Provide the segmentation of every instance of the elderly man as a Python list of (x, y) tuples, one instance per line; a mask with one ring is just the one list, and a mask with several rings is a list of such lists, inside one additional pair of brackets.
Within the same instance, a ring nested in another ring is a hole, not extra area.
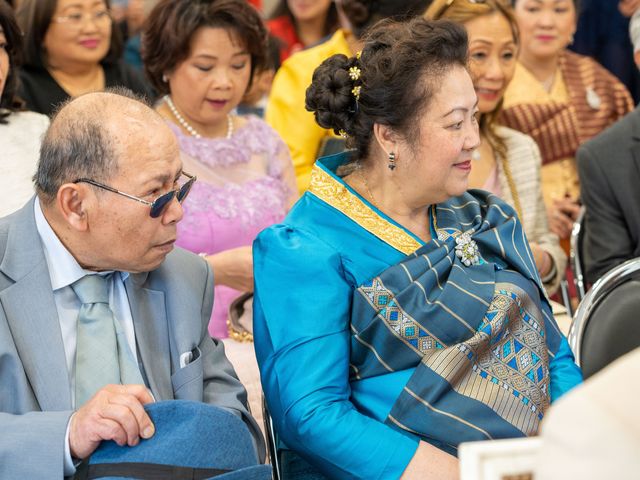
[(0, 478), (59, 478), (74, 473), (74, 463), (89, 456), (104, 439), (132, 446), (154, 434), (154, 426), (142, 406), (155, 400), (182, 399), (199, 401), (225, 408), (242, 418), (253, 437), (262, 458), (264, 450), (261, 434), (246, 408), (246, 393), (224, 353), (224, 347), (206, 334), (213, 300), (213, 275), (206, 261), (173, 247), (177, 225), (183, 215), (181, 204), (195, 179), (182, 171), (177, 140), (161, 118), (144, 104), (121, 93), (91, 93), (71, 101), (58, 112), (44, 138), (35, 181), (37, 196), (17, 212), (0, 220)]
[[(640, 256), (640, 137), (640, 106), (594, 138), (582, 145), (577, 153), (577, 160), (581, 186), (582, 201), (586, 208), (584, 245), (586, 276), (589, 283), (593, 283), (612, 268), (632, 258)], [(630, 23), (630, 36), (634, 46), (636, 64), (640, 67), (640, 12), (636, 12)]]

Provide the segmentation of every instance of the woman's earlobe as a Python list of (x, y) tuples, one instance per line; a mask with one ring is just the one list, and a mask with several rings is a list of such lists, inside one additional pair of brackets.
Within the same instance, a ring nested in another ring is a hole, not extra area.
[[(391, 155), (394, 157), (393, 161), (397, 160), (397, 154), (398, 150), (397, 145), (397, 136), (391, 127), (384, 125), (374, 124), (373, 129), (374, 136), (379, 146), (389, 160), (391, 166)], [(389, 169), (393, 169), (390, 165)]]

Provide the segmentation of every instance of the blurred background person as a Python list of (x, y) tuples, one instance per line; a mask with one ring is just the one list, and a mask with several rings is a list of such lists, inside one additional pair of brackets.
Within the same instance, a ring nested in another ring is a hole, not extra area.
[(570, 48), (577, 53), (591, 57), (613, 74), (628, 88), (636, 104), (640, 101), (640, 74), (633, 63), (627, 61), (632, 52), (632, 47), (627, 34), (629, 26), (629, 18), (640, 5), (640, 0), (580, 0), (579, 5), (577, 27), (574, 40)]
[[(609, 270), (626, 261), (640, 256), (640, 187), (640, 108), (637, 108), (597, 136), (581, 145), (577, 153), (578, 170), (582, 187), (582, 199), (586, 209), (584, 222), (583, 259), (587, 282), (593, 284)], [(634, 46), (636, 68), (640, 68), (640, 9), (632, 16), (629, 33)]]
[(130, 0), (126, 12), (126, 20), (128, 33), (125, 44), (123, 58), (126, 63), (138, 71), (142, 72), (143, 68), (141, 53), (141, 30), (144, 22), (150, 11), (158, 2), (158, 0)]
[(333, 135), (330, 130), (320, 127), (314, 120), (313, 115), (304, 109), (305, 91), (311, 82), (313, 71), (324, 60), (335, 54), (355, 55), (362, 47), (361, 37), (366, 29), (382, 18), (391, 17), (409, 17), (422, 14), (429, 4), (431, 0), (342, 0), (340, 6), (350, 26), (342, 25), (331, 38), (322, 44), (299, 52), (285, 61), (276, 74), (267, 106), (265, 119), (280, 135), (289, 147), (295, 170), (298, 189), (301, 193), (305, 191), (310, 181), (311, 169), (317, 157), (323, 140)]
[(41, 138), (49, 124), (48, 117), (33, 112), (23, 111), (23, 103), (17, 95), (18, 80), (17, 59), (21, 57), (22, 43), (22, 35), (12, 9), (4, 0), (0, 0), (0, 148), (2, 159), (0, 163), (0, 189), (2, 193), (2, 202), (0, 202), (0, 218), (16, 210), (34, 195), (32, 177), (36, 170), (39, 153)]
[(21, 86), (20, 95), (25, 101), (29, 109), (49, 115), (57, 105), (68, 99), (89, 92), (103, 90), (108, 87), (124, 86), (141, 95), (149, 96), (150, 92), (141, 77), (121, 60), (122, 44), (118, 30), (113, 27), (109, 0), (21, 0), (17, 15), (19, 23), (24, 33), (25, 43), (24, 65), (21, 71)]
[(480, 3), (473, 3), (466, 0), (435, 0), (425, 14), (428, 18), (443, 18), (460, 23), (466, 28), (469, 39), (469, 68), (478, 99), (479, 121), (481, 144), (474, 152), (474, 160), (469, 178), (469, 187), (487, 190), (502, 198), (515, 208), (524, 227), (539, 272), (548, 293), (552, 294), (557, 290), (566, 266), (566, 256), (559, 244), (558, 237), (549, 230), (540, 182), (540, 172), (541, 162), (539, 149), (531, 137), (500, 125), (498, 121), (504, 93), (514, 74), (519, 42), (517, 24), (511, 8), (500, 0), (486, 0)]
[(268, 35), (267, 42), (265, 63), (262, 67), (255, 70), (253, 75), (252, 82), (237, 108), (238, 114), (243, 115), (253, 114), (261, 118), (264, 118), (265, 111), (275, 74), (280, 65), (280, 49), (278, 40), (271, 35)]
[(233, 113), (251, 84), (252, 78), (265, 64), (266, 30), (258, 12), (244, 0), (161, 0), (150, 13), (143, 34), (143, 57), (146, 73), (155, 89), (164, 96), (157, 109), (177, 136), (183, 156), (184, 169), (198, 176), (188, 201), (184, 203), (184, 218), (178, 228), (177, 245), (203, 255), (215, 270), (215, 301), (209, 329), (212, 336), (223, 338), (229, 336), (226, 323), (231, 302), (242, 293), (253, 291), (253, 278), (251, 245), (257, 233), (266, 227), (281, 220), (297, 196), (291, 161), (285, 144), (267, 124), (255, 116), (242, 117)]
[(513, 0), (520, 33), (520, 50), (514, 76), (505, 94), (502, 119), (507, 126), (531, 135), (539, 146), (542, 157), (542, 189), (551, 230), (559, 236), (565, 251), (569, 250), (568, 241), (573, 223), (578, 215), (580, 191), (575, 156), (578, 146), (610, 125), (633, 109), (632, 99), (622, 83), (592, 59), (568, 51), (566, 47), (570, 44), (576, 29), (576, 4), (571, 0)]
[(273, 36), (278, 39), (280, 46), (280, 62), (284, 61), (294, 53), (308, 47), (313, 46), (330, 37), (338, 28), (338, 19), (336, 7), (333, 0), (280, 0), (267, 24), (268, 29)]

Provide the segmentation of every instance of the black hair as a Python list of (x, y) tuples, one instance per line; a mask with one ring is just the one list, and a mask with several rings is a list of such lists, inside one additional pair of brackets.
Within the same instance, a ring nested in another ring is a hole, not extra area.
[(17, 96), (19, 76), (17, 70), (21, 59), (22, 51), (22, 34), (17, 22), (12, 8), (4, 0), (0, 0), (0, 26), (5, 37), (7, 45), (6, 50), (9, 60), (9, 72), (5, 81), (4, 88), (0, 95), (0, 123), (7, 123), (7, 118), (12, 112), (20, 110), (23, 106), (23, 102)]
[(387, 18), (392, 18), (398, 20), (406, 20), (412, 17), (421, 15), (426, 11), (432, 0), (342, 0), (342, 9), (349, 21), (356, 37), (360, 38), (365, 33), (366, 29), (382, 19)]
[(442, 76), (455, 66), (467, 67), (467, 31), (459, 24), (445, 20), (432, 21), (419, 17), (406, 22), (384, 20), (375, 25), (365, 37), (365, 45), (360, 56), (349, 58), (341, 54), (333, 56), (323, 62), (314, 72), (312, 82), (306, 93), (306, 108), (314, 113), (317, 123), (324, 128), (333, 129), (335, 133), (348, 137), (346, 146), (357, 149), (357, 158), (367, 158), (375, 124), (386, 125), (408, 140), (415, 141), (419, 133), (417, 120), (438, 89), (438, 83)]
[(267, 60), (267, 30), (257, 10), (245, 0), (161, 0), (152, 10), (145, 23), (142, 36), (142, 55), (145, 73), (153, 86), (160, 94), (169, 94), (169, 86), (163, 79), (163, 75), (171, 71), (189, 56), (193, 36), (197, 30), (203, 27), (222, 28), (236, 35), (251, 57), (251, 66), (250, 79), (246, 89), (250, 88), (255, 71), (263, 69)]

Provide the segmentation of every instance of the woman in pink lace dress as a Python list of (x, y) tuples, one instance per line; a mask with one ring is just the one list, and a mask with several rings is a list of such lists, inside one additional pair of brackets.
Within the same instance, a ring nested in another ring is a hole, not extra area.
[(156, 110), (166, 118), (179, 141), (183, 155), (184, 171), (197, 175), (198, 180), (184, 206), (184, 219), (179, 223), (177, 245), (203, 255), (214, 269), (215, 293), (214, 308), (209, 328), (212, 336), (223, 338), (228, 336), (226, 321), (230, 303), (243, 292), (253, 290), (251, 243), (259, 231), (283, 218), (296, 195), (294, 175), (287, 147), (273, 130), (258, 118), (236, 116), (233, 112), (250, 84), (253, 73), (264, 64), (266, 32), (258, 13), (243, 0), (192, 1), (188, 0), (162, 0), (150, 14), (143, 37), (143, 58), (147, 75), (157, 90), (165, 95)]

